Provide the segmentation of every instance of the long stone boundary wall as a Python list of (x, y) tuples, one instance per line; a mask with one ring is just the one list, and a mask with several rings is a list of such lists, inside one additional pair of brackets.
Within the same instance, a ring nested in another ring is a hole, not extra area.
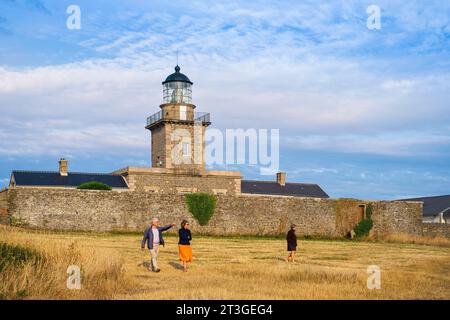
[[(196, 233), (219, 235), (275, 235), (284, 234), (292, 222), (298, 225), (298, 235), (305, 235), (331, 237), (344, 237), (358, 221), (358, 206), (369, 203), (352, 199), (323, 199), (276, 196), (244, 195), (219, 195), (215, 212), (207, 226), (200, 226), (186, 208), (184, 195), (176, 194), (163, 194), (139, 192), (93, 191), (72, 189), (14, 188), (8, 191), (9, 212), (13, 222), (35, 228), (65, 230), (102, 231), (120, 230), (127, 231), (142, 231), (153, 216), (159, 217), (163, 224), (175, 222), (178, 226), (182, 219), (188, 219)], [(422, 231), (421, 219), (422, 213), (422, 202), (399, 202), (371, 201), (373, 207), (374, 235), (401, 233), (420, 235)]]
[(450, 238), (450, 224), (446, 224), (428, 223), (423, 223), (422, 228), (424, 237), (425, 236), (432, 237), (436, 237), (438, 236), (443, 237)]
[(0, 223), (3, 224), (7, 224), (10, 222), (8, 210), (8, 190), (6, 189), (2, 189), (4, 190), (0, 190)]

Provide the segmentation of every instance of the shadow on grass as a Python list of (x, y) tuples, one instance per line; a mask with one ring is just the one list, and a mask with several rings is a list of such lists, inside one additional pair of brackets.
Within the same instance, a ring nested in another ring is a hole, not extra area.
[(184, 270), (183, 266), (179, 263), (173, 262), (169, 262), (170, 265), (175, 269), (180, 270)]
[(260, 256), (252, 258), (255, 260), (268, 260), (277, 261), (281, 261), (285, 262), (285, 258), (278, 256)]
[(311, 260), (336, 260), (343, 261), (350, 260), (350, 258), (346, 256), (340, 255), (335, 255), (333, 256), (326, 256), (316, 257), (312, 257)]
[(144, 261), (141, 263), (137, 265), (140, 267), (144, 267), (148, 269), (152, 268), (151, 267), (151, 263), (148, 261)]

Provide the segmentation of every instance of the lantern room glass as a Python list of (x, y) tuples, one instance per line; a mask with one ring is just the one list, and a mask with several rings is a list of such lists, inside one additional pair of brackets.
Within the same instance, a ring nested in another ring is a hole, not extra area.
[(164, 84), (163, 95), (163, 99), (164, 103), (183, 103), (192, 104), (192, 93), (191, 84), (187, 82), (177, 81), (169, 82)]

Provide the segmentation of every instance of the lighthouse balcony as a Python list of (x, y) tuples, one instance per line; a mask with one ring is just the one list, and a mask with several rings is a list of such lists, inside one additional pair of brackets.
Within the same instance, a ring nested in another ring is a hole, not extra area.
[(200, 112), (163, 112), (162, 110), (147, 118), (147, 123), (146, 127), (147, 129), (156, 125), (163, 122), (183, 122), (196, 124), (209, 125), (210, 123), (210, 113)]

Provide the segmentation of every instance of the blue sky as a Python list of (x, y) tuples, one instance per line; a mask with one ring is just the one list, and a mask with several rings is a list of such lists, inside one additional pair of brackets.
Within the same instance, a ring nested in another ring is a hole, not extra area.
[[(12, 169), (56, 170), (59, 157), (68, 157), (71, 171), (107, 172), (129, 165), (150, 165), (150, 134), (143, 129), (146, 117), (157, 111), (162, 99), (161, 81), (172, 72), (179, 49), (181, 69), (194, 81), (193, 97), (199, 111), (211, 112), (214, 128), (280, 128), (280, 169), (285, 170), (289, 181), (319, 183), (331, 196), (373, 199), (392, 199), (450, 193), (450, 1), (225, 1), (62, 1), (0, 0), (0, 186), (6, 186)], [(366, 8), (373, 3), (381, 8), (381, 30), (368, 30)], [(81, 30), (66, 29), (67, 7), (74, 4), (81, 8)], [(235, 166), (248, 178), (268, 180), (274, 177), (260, 176), (256, 167)]]

